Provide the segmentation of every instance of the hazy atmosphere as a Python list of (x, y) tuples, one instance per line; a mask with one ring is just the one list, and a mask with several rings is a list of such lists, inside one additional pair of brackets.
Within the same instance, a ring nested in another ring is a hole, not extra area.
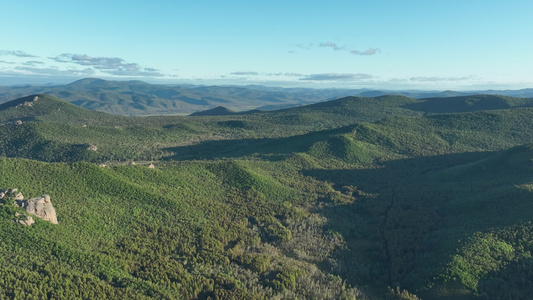
[(153, 83), (229, 84), (234, 85), (258, 84), (287, 87), (313, 87), (456, 90), (491, 89), (520, 89), (532, 86), (533, 42), (530, 24), (533, 2), (524, 0), (510, 1), (331, 1), (327, 2), (281, 1), (258, 2), (254, 1), (93, 1), (89, 2), (53, 0), (47, 1), (0, 1), (0, 85), (64, 83), (87, 77), (111, 79), (138, 79)]

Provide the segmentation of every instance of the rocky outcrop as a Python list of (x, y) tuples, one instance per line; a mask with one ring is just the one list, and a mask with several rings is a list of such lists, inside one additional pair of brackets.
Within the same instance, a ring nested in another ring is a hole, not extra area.
[(27, 216), (19, 213), (15, 213), (15, 217), (12, 221), (26, 226), (30, 226), (35, 223), (35, 222), (31, 216)]
[[(25, 200), (23, 195), (16, 189), (9, 189), (7, 190), (0, 190), (0, 200), (6, 204), (12, 201), (13, 205), (24, 209), (29, 214), (37, 217), (43, 220), (48, 221), (54, 224), (58, 224), (56, 213), (50, 199), (50, 195), (45, 195), (38, 197)], [(28, 226), (35, 222), (31, 216), (24, 217), (17, 213), (13, 221)]]
[(46, 221), (48, 221), (54, 224), (58, 224), (56, 213), (54, 208), (51, 203), (49, 195), (44, 195), (41, 197), (33, 198), (26, 200), (16, 200), (14, 204), (25, 209), (27, 213), (31, 214), (40, 218)]

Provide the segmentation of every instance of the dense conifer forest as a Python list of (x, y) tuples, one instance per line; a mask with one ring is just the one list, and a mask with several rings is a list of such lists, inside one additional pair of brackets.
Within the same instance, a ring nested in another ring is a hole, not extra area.
[(15, 188), (29, 198), (49, 194), (57, 213), (58, 225), (37, 218), (31, 227), (12, 221), (26, 211), (13, 205), (12, 197), (0, 199), (0, 295), (12, 299), (530, 299), (533, 283), (533, 99), (491, 95), (417, 99), (404, 96), (350, 97), (293, 108), (222, 115), (126, 117), (88, 110), (49, 95), (33, 95), (0, 104), (0, 190)]

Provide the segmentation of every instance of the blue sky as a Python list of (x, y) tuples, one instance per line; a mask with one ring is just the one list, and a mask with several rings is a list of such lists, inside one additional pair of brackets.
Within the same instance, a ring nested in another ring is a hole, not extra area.
[(121, 1), (6, 0), (0, 2), (0, 85), (19, 83), (67, 82), (86, 77), (126, 80), (135, 79), (160, 83), (221, 84), (261, 84), (273, 86), (403, 89), (430, 89), (435, 90), (516, 89), (533, 87), (533, 30), (530, 23), (533, 18), (533, 0), (471, 0), (423, 1), (399, 0), (329, 1), (166, 1), (162, 0), (140, 1)]

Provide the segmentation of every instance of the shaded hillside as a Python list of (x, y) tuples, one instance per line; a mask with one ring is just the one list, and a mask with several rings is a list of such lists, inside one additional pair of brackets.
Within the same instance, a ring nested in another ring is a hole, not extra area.
[[(361, 123), (325, 130), (319, 130), (307, 133), (282, 137), (218, 140), (205, 141), (196, 144), (176, 147), (166, 150), (177, 153), (172, 159), (202, 159), (225, 158), (248, 156), (260, 156), (270, 159), (285, 157), (296, 152), (306, 153), (320, 164), (346, 165), (357, 164), (368, 165), (393, 159), (454, 153), (501, 150), (533, 140), (533, 109), (523, 108), (519, 109), (497, 110), (487, 112), (478, 112), (459, 114), (424, 116), (413, 116), (395, 117), (372, 123)], [(321, 114), (310, 114), (322, 123)], [(251, 116), (264, 117), (270, 114), (259, 114)], [(278, 126), (288, 127), (290, 126), (272, 122)], [(334, 119), (340, 123), (342, 115)], [(277, 113), (272, 113), (273, 118), (278, 117)], [(346, 114), (350, 110), (341, 110)], [(297, 124), (293, 128), (300, 128)], [(302, 123), (311, 119), (307, 118)]]
[(470, 112), (484, 110), (488, 110), (505, 109), (515, 107), (533, 107), (533, 99), (507, 97), (498, 95), (475, 95), (473, 96), (445, 97), (422, 99), (422, 102), (416, 103), (406, 104), (405, 107), (406, 108), (427, 113), (447, 113)]
[(21, 98), (0, 105), (0, 123), (10, 123), (16, 120), (29, 121), (58, 122), (68, 124), (84, 124), (89, 125), (96, 124), (103, 125), (111, 123), (119, 123), (126, 120), (124, 117), (110, 115), (105, 113), (92, 111), (69, 103), (52, 96), (39, 94)]
[(358, 277), (350, 269), (356, 269), (350, 257), (366, 258), (372, 261), (366, 269), (359, 266), (358, 275), (370, 281), (381, 281), (385, 285), (403, 287), (425, 299), (484, 299), (482, 295), (491, 294), (496, 299), (507, 299), (509, 294), (518, 295), (516, 299), (528, 299), (529, 286), (518, 284), (532, 280), (527, 274), (532, 270), (528, 263), (531, 238), (530, 233), (532, 212), (530, 183), (533, 179), (533, 174), (530, 167), (516, 169), (516, 164), (531, 166), (531, 146), (526, 146), (499, 153), (471, 153), (414, 158), (387, 162), (381, 168), (332, 170), (324, 169), (307, 170), (303, 173), (322, 181), (332, 182), (340, 193), (357, 195), (358, 201), (341, 207), (333, 207), (323, 211), (331, 221), (330, 230), (339, 230), (346, 239), (349, 246), (339, 264), (347, 266), (339, 272), (348, 278)]
[(189, 115), (191, 116), (212, 116), (231, 115), (238, 113), (234, 111), (229, 109), (222, 106), (218, 106), (218, 107), (209, 110), (198, 112), (196, 112)]

